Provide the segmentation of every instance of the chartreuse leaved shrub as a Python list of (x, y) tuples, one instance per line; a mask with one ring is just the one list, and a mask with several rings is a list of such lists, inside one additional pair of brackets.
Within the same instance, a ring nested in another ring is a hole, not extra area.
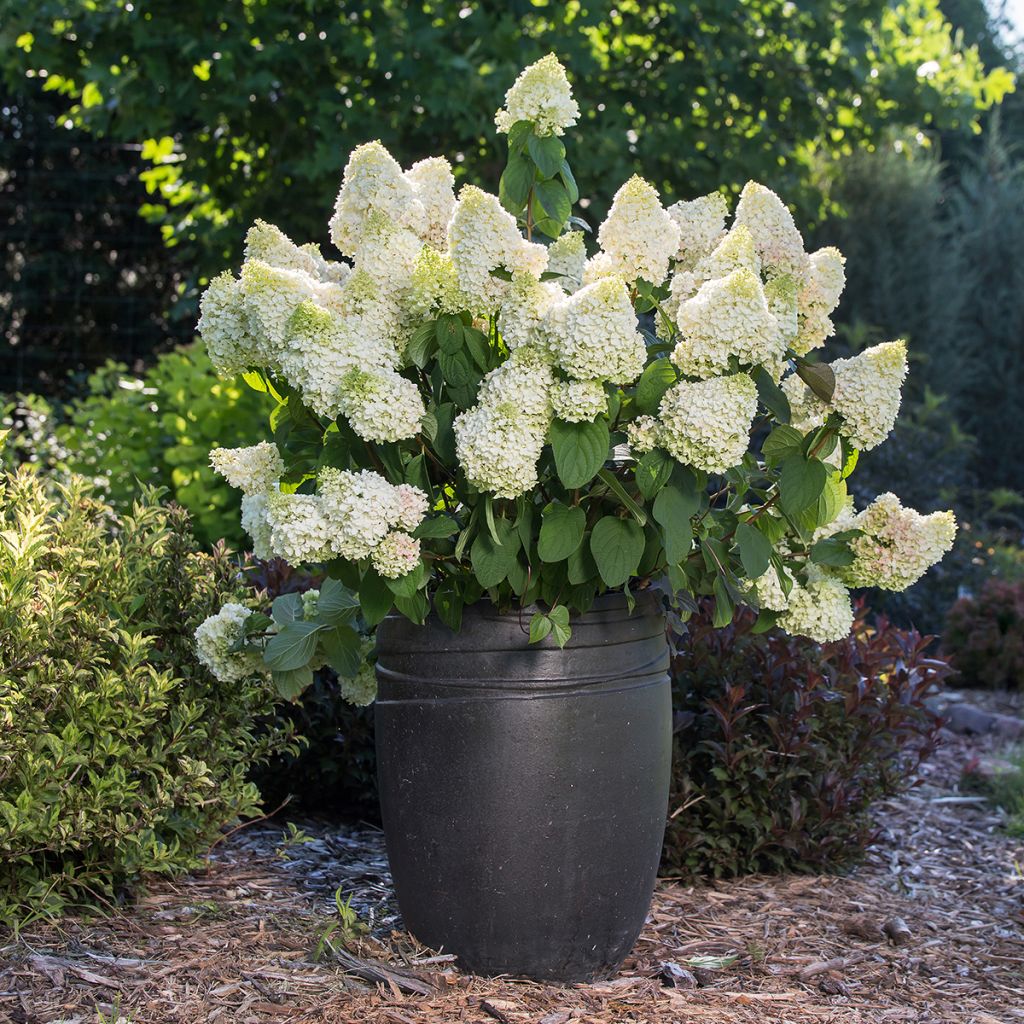
[[(569, 640), (573, 615), (585, 614), (600, 593), (631, 591), (661, 577), (681, 613), (692, 611), (696, 595), (714, 597), (716, 625), (728, 625), (742, 604), (760, 610), (762, 624), (826, 642), (847, 635), (854, 620), (848, 587), (907, 588), (951, 547), (956, 527), (951, 512), (922, 516), (885, 493), (858, 513), (848, 500), (847, 483), (859, 454), (884, 442), (897, 417), (907, 365), (906, 345), (895, 340), (828, 364), (819, 361), (845, 281), (844, 259), (836, 248), (808, 252), (790, 211), (776, 193), (751, 180), (732, 212), (719, 192), (664, 207), (656, 187), (637, 175), (623, 182), (590, 244), (572, 213), (580, 195), (562, 136), (584, 118), (557, 57), (548, 55), (519, 74), (494, 121), (508, 152), (495, 195), (467, 183), (456, 196), (451, 165), (440, 156), (403, 169), (379, 141), (358, 146), (350, 155), (329, 225), (338, 260), (260, 220), (249, 230), (241, 272), (219, 274), (202, 296), (200, 330), (216, 370), (274, 396), (273, 441), (211, 452), (214, 468), (243, 493), (242, 521), (258, 556), (320, 566), (350, 593), (370, 626), (394, 609), (418, 624), (432, 611), (457, 632), (464, 607), (486, 599), (502, 610), (529, 609), (531, 642)], [(359, 658), (359, 634), (338, 618), (340, 589), (318, 616), (279, 622), (273, 636), (251, 628), (240, 639), (221, 622), (209, 664), (234, 674), (243, 655), (270, 666), (283, 693), (311, 684), (314, 664), (331, 663), (343, 677)]]
[(928, 652), (933, 638), (897, 629), (882, 617), (870, 622), (861, 603), (849, 637), (823, 646), (776, 630), (758, 635), (753, 613), (744, 609), (727, 629), (713, 629), (712, 610), (705, 604), (686, 624), (673, 658), (676, 729), (670, 814), (662, 865), (667, 873), (724, 877), (762, 871), (833, 870), (857, 861), (873, 834), (869, 805), (910, 785), (916, 768), (932, 752), (941, 721), (925, 704), (925, 698), (951, 671), (947, 663)]
[(256, 813), (260, 795), (246, 777), (251, 764), (287, 747), (290, 736), (273, 717), (275, 695), (261, 676), (222, 683), (200, 666), (194, 654), (194, 625), (238, 593), (237, 570), (222, 548), (211, 554), (198, 554), (183, 509), (162, 507), (145, 494), (128, 514), (118, 515), (80, 478), (47, 490), (34, 472), (24, 469), (0, 481), (0, 920), (54, 914), (73, 904), (113, 898), (121, 886), (151, 872), (173, 872), (194, 865), (227, 822)]

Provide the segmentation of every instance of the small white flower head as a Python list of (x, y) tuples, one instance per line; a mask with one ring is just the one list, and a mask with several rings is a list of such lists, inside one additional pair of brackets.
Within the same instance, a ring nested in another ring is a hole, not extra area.
[(549, 325), (548, 334), (559, 364), (569, 375), (582, 380), (605, 380), (621, 384), (631, 383), (642, 373), (646, 358), (646, 347), (637, 326), (637, 320), (625, 282), (621, 278), (607, 277), (586, 285), (553, 310), (554, 317)]
[(956, 522), (952, 511), (937, 512), (924, 516), (912, 509), (903, 507), (898, 498), (890, 492), (878, 497), (862, 512), (854, 518), (852, 526), (865, 534), (849, 541), (856, 558), (852, 564), (839, 570), (845, 582), (852, 587), (877, 587), (892, 591), (903, 591), (915, 583), (952, 548), (956, 532)]
[(241, 525), (251, 539), (251, 549), (254, 556), (265, 561), (274, 557), (271, 539), (272, 530), (267, 516), (268, 500), (267, 494), (254, 494), (252, 495), (243, 495), (241, 502)]
[(601, 381), (586, 381), (571, 380), (567, 381), (556, 381), (552, 387), (551, 398), (554, 414), (557, 418), (569, 422), (593, 421), (597, 416), (607, 411), (608, 407), (607, 397)]
[(471, 305), (470, 312), (489, 315), (498, 307), (507, 290), (507, 282), (491, 274), (495, 270), (504, 270), (512, 274), (522, 273), (540, 277), (547, 265), (547, 248), (523, 240), (514, 218), (502, 207), (498, 198), (475, 187), (467, 185), (461, 190), (456, 208), (448, 227), (448, 243), (459, 286)]
[(415, 530), (426, 516), (428, 511), (428, 497), (421, 489), (409, 484), (402, 484), (395, 487), (396, 508), (394, 525), (399, 529), (410, 533)]
[(374, 660), (372, 654), (374, 643), (372, 639), (367, 638), (362, 641), (361, 650), (362, 662), (355, 676), (339, 678), (339, 687), (342, 698), (352, 704), (359, 706), (367, 706), (375, 700), (377, 693), (377, 683)]
[(331, 537), (331, 528), (324, 516), (317, 497), (305, 494), (272, 492), (267, 496), (266, 519), (270, 529), (270, 547), (274, 556), (282, 558), (291, 565), (298, 565), (304, 562), (321, 560), (328, 556)]
[(320, 590), (313, 588), (301, 593), (302, 609), (302, 616), (305, 621), (314, 621), (318, 614)]
[(204, 620), (195, 631), (196, 652), (198, 659), (218, 681), (228, 683), (237, 682), (248, 677), (266, 672), (261, 653), (257, 651), (230, 651), (231, 647), (244, 636), (245, 623), (252, 613), (249, 609), (238, 603), (227, 603), (215, 614)]
[(565, 129), (577, 123), (579, 108), (572, 95), (572, 91), (564, 68), (554, 54), (548, 54), (522, 71), (505, 95), (505, 106), (495, 114), (495, 123), (499, 133), (507, 133), (516, 122), (528, 121), (533, 123), (537, 136), (563, 135)]
[(719, 242), (724, 232), (725, 219), (728, 213), (727, 199), (720, 193), (714, 192), (689, 201), (679, 201), (668, 208), (667, 212), (679, 229), (680, 237), (675, 259), (685, 269), (693, 269), (697, 262), (710, 254)]
[(808, 271), (799, 288), (797, 297), (798, 313), (798, 331), (793, 347), (797, 354), (804, 355), (823, 344), (835, 331), (830, 315), (837, 306), (845, 284), (844, 258), (837, 248), (828, 247), (818, 250), (809, 257)]
[(250, 331), (240, 282), (226, 270), (211, 280), (200, 300), (200, 317), (197, 327), (216, 372), (223, 376), (231, 376), (244, 371), (259, 361), (254, 340)]
[(245, 262), (241, 269), (240, 287), (247, 319), (254, 342), (252, 360), (255, 364), (275, 367), (279, 364), (281, 353), (289, 341), (289, 322), (298, 307), (303, 303), (317, 299), (317, 283), (305, 272), (274, 267), (259, 260), (253, 259)]
[(625, 428), (630, 449), (633, 455), (642, 455), (654, 449), (660, 442), (660, 427), (656, 419), (649, 415), (642, 415), (627, 423)]
[(658, 287), (668, 275), (669, 262), (677, 253), (679, 247), (680, 229), (662, 206), (656, 189), (639, 176), (633, 176), (617, 192), (607, 216), (598, 233), (599, 244), (620, 277), (631, 285), (640, 278)]
[(901, 388), (907, 374), (907, 358), (906, 343), (902, 340), (872, 346), (853, 358), (836, 360), (831, 364), (837, 380), (831, 405), (844, 419), (842, 431), (856, 447), (866, 451), (876, 447), (884, 441), (893, 428), (901, 402)]
[(412, 186), (416, 197), (424, 208), (425, 218), (422, 239), (437, 249), (445, 249), (448, 223), (455, 208), (454, 179), (450, 163), (444, 157), (432, 157), (416, 162), (404, 175)]
[(743, 224), (735, 224), (728, 233), (724, 235), (709, 255), (699, 262), (696, 272), (704, 280), (723, 277), (739, 269), (744, 269), (761, 278), (762, 262), (749, 228)]
[(329, 467), (320, 473), (317, 498), (328, 527), (329, 542), (333, 553), (340, 557), (355, 561), (368, 556), (384, 538), (397, 520), (399, 513), (399, 500), (394, 486), (382, 476), (370, 470), (352, 472)]
[(822, 346), (835, 332), (835, 327), (831, 318), (819, 310), (810, 310), (799, 315), (798, 324), (798, 333), (791, 346), (797, 355), (805, 356), (810, 352)]
[(786, 274), (801, 282), (807, 274), (809, 260), (804, 250), (803, 239), (788, 208), (774, 192), (751, 180), (743, 188), (734, 221), (736, 225), (745, 225), (750, 231), (766, 275)]
[(342, 261), (334, 261), (325, 259), (321, 253), (319, 245), (315, 243), (306, 243), (299, 247), (302, 251), (308, 254), (315, 267), (314, 276), (323, 283), (342, 284), (353, 269), (349, 263)]
[(421, 247), (411, 274), (411, 291), (407, 301), (407, 307), (414, 318), (420, 320), (432, 319), (441, 314), (455, 314), (467, 307), (468, 301), (460, 292), (455, 268), (450, 255), (428, 245)]
[(694, 382), (682, 381), (672, 386), (663, 397), (659, 411), (660, 429), (659, 444), (680, 462), (711, 473), (721, 473), (739, 464), (748, 448), (751, 425), (757, 409), (757, 390), (753, 381), (747, 374), (742, 373)]
[(769, 280), (765, 288), (765, 295), (769, 308), (775, 320), (780, 335), (780, 347), (783, 356), (786, 347), (795, 341), (798, 331), (798, 307), (796, 282), (788, 275), (779, 275)]
[(320, 265), (323, 261), (306, 248), (298, 246), (279, 228), (258, 218), (246, 234), (244, 256), (246, 260), (255, 259), (277, 268), (301, 271), (319, 279)]
[(815, 573), (805, 586), (795, 582), (788, 599), (788, 606), (778, 620), (778, 626), (792, 635), (805, 636), (819, 643), (825, 643), (842, 639), (850, 634), (853, 623), (853, 611), (848, 589), (835, 577)]
[(330, 223), (331, 240), (344, 255), (354, 256), (362, 240), (365, 225), (371, 211), (378, 211), (398, 228), (407, 228), (422, 238), (426, 228), (426, 213), (412, 183), (403, 173), (400, 166), (378, 140), (356, 147), (350, 155)]
[(789, 424), (802, 433), (807, 434), (823, 425), (829, 413), (829, 407), (819, 399), (795, 372), (782, 379), (781, 387), (789, 403), (791, 415)]
[(728, 372), (731, 357), (736, 356), (741, 365), (775, 365), (783, 361), (785, 351), (778, 325), (769, 308), (760, 280), (749, 269), (739, 269), (722, 278), (713, 279), (705, 283), (694, 297), (683, 303), (678, 313), (678, 325), (681, 337), (672, 354), (672, 361), (685, 375), (704, 378)]
[(403, 301), (411, 286), (413, 272), (423, 244), (417, 235), (407, 228), (397, 226), (381, 212), (374, 210), (365, 219), (361, 240), (356, 250), (354, 263), (358, 269), (369, 276), (378, 286), (382, 294), (388, 295), (398, 302)]
[(553, 282), (541, 282), (531, 274), (517, 274), (507, 288), (498, 319), (498, 328), (506, 345), (511, 349), (526, 345), (538, 345), (543, 346), (547, 345), (546, 318), (554, 305), (564, 301), (565, 293)]
[(365, 440), (380, 442), (393, 442), (413, 437), (419, 432), (425, 411), (423, 400), (416, 384), (390, 369), (371, 370), (351, 369), (342, 380), (340, 393), (342, 410), (355, 433)]
[(621, 279), (619, 274), (616, 260), (608, 253), (600, 251), (585, 261), (581, 282), (585, 286), (609, 277)]
[(548, 259), (547, 272), (560, 275), (558, 282), (564, 291), (571, 293), (575, 291), (581, 286), (585, 266), (587, 259), (583, 231), (569, 231), (553, 241), (548, 248)]
[(766, 571), (753, 582), (753, 592), (759, 608), (780, 612), (785, 610), (788, 606), (788, 599), (782, 587), (778, 573), (774, 566), (770, 565)]
[(373, 551), (371, 557), (374, 568), (383, 577), (394, 579), (406, 575), (417, 567), (420, 561), (420, 541), (403, 532), (392, 531), (387, 534)]
[(210, 453), (210, 463), (213, 469), (226, 479), (230, 486), (240, 488), (247, 496), (264, 493), (274, 488), (284, 472), (284, 465), (276, 444), (269, 442), (261, 442), (254, 446), (233, 449), (215, 448)]

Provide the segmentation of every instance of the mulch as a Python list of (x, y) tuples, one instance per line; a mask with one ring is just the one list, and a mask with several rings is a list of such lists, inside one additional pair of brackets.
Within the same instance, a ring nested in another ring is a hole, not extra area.
[[(0, 1020), (23, 1024), (90, 1024), (101, 1021), (248, 1024), (315, 1022), (529, 1024), (716, 1022), (723, 1024), (852, 1024), (908, 1021), (941, 1024), (1006, 1024), (1024, 1020), (1024, 843), (1005, 834), (1000, 810), (956, 788), (964, 764), (991, 751), (992, 740), (949, 736), (914, 791), (878, 807), (879, 836), (866, 861), (847, 877), (759, 876), (695, 886), (662, 880), (643, 936), (619, 975), (603, 982), (563, 988), (508, 979), (483, 979), (460, 974), (452, 957), (421, 947), (401, 929), (379, 833), (314, 822), (303, 824), (312, 842), (281, 847), (282, 828), (260, 825), (238, 832), (213, 853), (206, 872), (171, 881), (156, 881), (138, 901), (110, 916), (34, 926), (0, 937)], [(368, 926), (369, 932), (317, 963), (312, 951), (335, 915), (333, 893), (339, 887)]]

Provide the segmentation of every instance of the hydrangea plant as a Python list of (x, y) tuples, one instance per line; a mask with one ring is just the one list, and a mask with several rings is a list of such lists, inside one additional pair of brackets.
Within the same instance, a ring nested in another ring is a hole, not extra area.
[(249, 231), (241, 273), (217, 276), (203, 296), (200, 329), (215, 366), (274, 396), (273, 442), (212, 454), (213, 466), (244, 493), (241, 517), (257, 555), (321, 565), (332, 581), (329, 608), (311, 616), (283, 608), (276, 622), (233, 609), (200, 639), (211, 668), (271, 670), (284, 692), (297, 692), (321, 662), (353, 676), (362, 639), (348, 621), (357, 611), (371, 628), (393, 609), (421, 624), (432, 611), (456, 631), (465, 606), (487, 599), (501, 609), (530, 608), (529, 639), (567, 643), (573, 619), (605, 591), (633, 592), (662, 577), (680, 614), (689, 615), (699, 594), (714, 597), (716, 625), (729, 624), (738, 604), (758, 609), (758, 630), (775, 626), (825, 642), (847, 635), (853, 622), (849, 586), (908, 587), (951, 547), (956, 525), (950, 512), (921, 516), (887, 494), (857, 513), (846, 491), (859, 452), (880, 444), (893, 427), (908, 366), (904, 342), (891, 342), (829, 365), (816, 359), (844, 285), (844, 259), (831, 247), (809, 254), (787, 207), (770, 189), (749, 181), (730, 219), (725, 195), (716, 193), (664, 207), (657, 190), (640, 176), (623, 183), (592, 244), (589, 225), (572, 213), (579, 196), (562, 137), (580, 116), (563, 66), (551, 55), (522, 71), (495, 120), (509, 153), (496, 196), (468, 183), (456, 195), (450, 163), (431, 157), (404, 171), (378, 141), (361, 145), (349, 157), (329, 229), (338, 261), (260, 221)]

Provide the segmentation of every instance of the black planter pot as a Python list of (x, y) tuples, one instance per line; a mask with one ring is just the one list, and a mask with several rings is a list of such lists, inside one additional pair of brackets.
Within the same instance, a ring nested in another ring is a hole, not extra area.
[(530, 615), (500, 614), (489, 604), (467, 608), (458, 635), (432, 617), (421, 627), (391, 616), (377, 630), (379, 694), (376, 709), (378, 779), (387, 847), (401, 911), (408, 929), (425, 944), (456, 954), (463, 968), (482, 975), (503, 973), (562, 982), (586, 980), (615, 971), (634, 944), (649, 909), (665, 826), (671, 758), (671, 704), (664, 620), (656, 594), (643, 592), (631, 616), (621, 595), (607, 595), (574, 622), (571, 642), (561, 651), (549, 640), (530, 646), (524, 630)]

